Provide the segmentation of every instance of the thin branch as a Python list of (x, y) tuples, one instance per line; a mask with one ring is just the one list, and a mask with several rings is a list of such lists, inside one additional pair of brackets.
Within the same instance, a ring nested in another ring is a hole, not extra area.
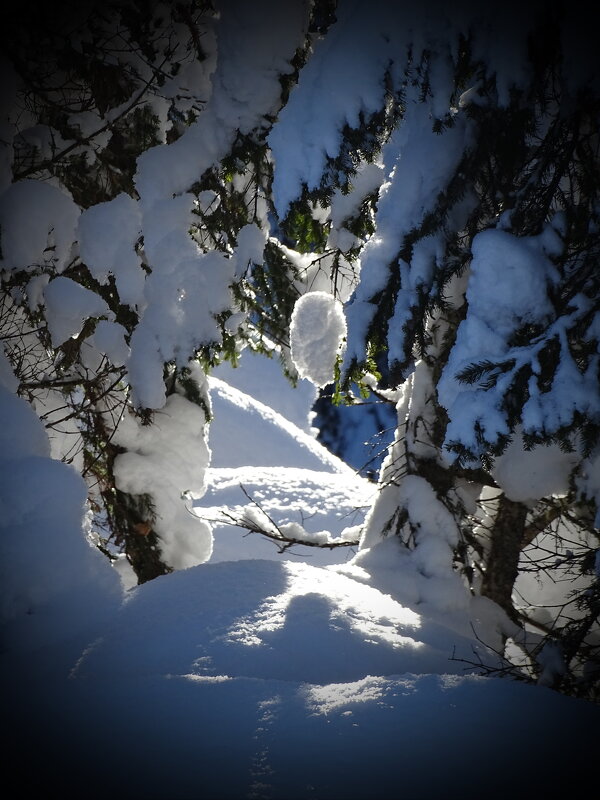
[(350, 547), (359, 545), (359, 540), (345, 540), (329, 542), (319, 542), (301, 539), (287, 535), (256, 500), (248, 492), (241, 483), (240, 488), (246, 497), (264, 516), (272, 526), (272, 530), (243, 515), (239, 518), (223, 510), (221, 519), (209, 521), (220, 522), (226, 521), (236, 527), (240, 527), (252, 533), (258, 533), (278, 544), (278, 550), (281, 554), (294, 545), (332, 550), (341, 547)]

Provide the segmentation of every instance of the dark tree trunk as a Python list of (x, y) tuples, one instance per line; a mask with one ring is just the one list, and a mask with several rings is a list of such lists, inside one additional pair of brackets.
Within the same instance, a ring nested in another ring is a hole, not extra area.
[(510, 500), (503, 495), (500, 499), (498, 510), (491, 534), (491, 543), (482, 585), (482, 595), (488, 597), (502, 607), (513, 621), (518, 622), (517, 613), (512, 602), (512, 593), (515, 581), (517, 577), (519, 560), (524, 538), (525, 525), (528, 509), (524, 504)]
[(144, 583), (162, 575), (171, 573), (173, 569), (166, 565), (162, 559), (156, 533), (151, 530), (147, 533), (140, 526), (135, 527), (133, 532), (128, 535), (125, 544), (125, 551), (127, 558), (138, 578), (138, 584)]
[(130, 495), (118, 490), (114, 493), (115, 501), (114, 508), (115, 520), (118, 524), (120, 543), (138, 579), (138, 584), (144, 583), (162, 575), (168, 574), (173, 571), (162, 559), (158, 537), (154, 529), (155, 514), (151, 504), (151, 498), (147, 495)]

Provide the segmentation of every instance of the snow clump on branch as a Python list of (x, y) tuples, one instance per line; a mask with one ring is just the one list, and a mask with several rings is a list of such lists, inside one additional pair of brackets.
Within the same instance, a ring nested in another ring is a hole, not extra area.
[(317, 291), (308, 293), (299, 298), (295, 305), (290, 326), (291, 358), (301, 378), (309, 378), (316, 386), (324, 387), (333, 381), (336, 358), (344, 344), (346, 333), (346, 324), (341, 303), (331, 295), (325, 292)]

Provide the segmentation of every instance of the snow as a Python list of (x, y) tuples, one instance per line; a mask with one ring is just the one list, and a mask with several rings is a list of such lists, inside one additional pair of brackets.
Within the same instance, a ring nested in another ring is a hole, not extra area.
[(566, 668), (560, 646), (551, 642), (547, 642), (537, 656), (537, 661), (542, 667), (542, 671), (539, 680), (539, 684), (543, 686), (552, 685), (557, 676), (564, 675)]
[[(436, 2), (418, 10), (377, 0), (366, 16), (357, 0), (339, 2), (330, 36), (317, 44), (269, 138), (275, 162), (274, 201), (281, 218), (305, 185), (318, 187), (328, 158), (337, 156), (343, 128), (380, 109), (386, 70), (398, 90), (407, 43), (430, 46), (432, 97), (424, 104), (407, 84), (405, 119), (374, 164), (360, 164), (354, 197), (335, 194), (331, 216), (338, 242), (351, 242), (341, 228), (366, 194), (378, 191), (377, 232), (363, 248), (360, 283), (345, 314), (312, 255), (290, 253), (310, 288), (296, 303), (291, 326), (291, 358), (302, 380), (298, 395), (273, 376), (273, 362), (244, 351), (239, 374), (224, 364), (207, 377), (196, 363), (190, 367), (204, 405), (193, 402), (177, 380), (166, 394), (164, 364), (183, 367), (199, 344), (220, 343), (216, 316), (232, 307), (231, 285), (262, 252), (270, 227), (262, 210), (222, 251), (203, 251), (191, 233), (198, 208), (210, 207), (215, 197), (189, 193), (194, 180), (225, 156), (238, 135), (264, 130), (280, 99), (280, 84), (308, 27), (309, 2), (219, 3), (219, 54), (164, 86), (170, 97), (187, 74), (207, 96), (203, 111), (179, 139), (143, 153), (135, 179), (138, 200), (125, 195), (81, 212), (70, 197), (52, 184), (27, 180), (10, 185), (0, 197), (3, 269), (30, 272), (26, 293), (31, 310), (43, 302), (54, 347), (80, 334), (91, 317), (95, 327), (84, 343), (83, 366), (93, 372), (107, 360), (126, 372), (135, 403), (154, 410), (151, 427), (126, 408), (111, 443), (123, 449), (113, 464), (117, 490), (152, 497), (160, 552), (173, 572), (137, 587), (123, 558), (113, 565), (97, 550), (80, 455), (70, 455), (79, 431), (71, 419), (50, 439), (33, 407), (16, 394), (19, 382), (0, 349), (0, 613), (6, 762), (27, 763), (16, 775), (20, 795), (88, 798), (334, 800), (512, 797), (517, 792), (545, 795), (590, 773), (597, 757), (598, 706), (547, 689), (565, 668), (559, 647), (549, 643), (536, 656), (542, 671), (538, 686), (495, 676), (505, 668), (499, 649), (516, 628), (494, 602), (473, 595), (451, 563), (460, 536), (454, 517), (425, 478), (402, 472), (409, 455), (427, 458), (431, 443), (417, 439), (428, 423), (434, 386), (426, 360), (418, 362), (402, 390), (388, 394), (397, 403), (398, 431), (376, 487), (317, 442), (310, 412), (317, 390), (333, 380), (337, 358), (358, 356), (403, 238), (435, 204), (439, 183), (452, 174), (469, 143), (468, 110), (475, 87), (465, 93), (444, 136), (432, 132), (432, 119), (449, 113), (449, 47), (431, 35), (442, 23), (454, 32), (461, 21)], [(567, 424), (575, 412), (597, 413), (596, 360), (583, 375), (569, 356), (566, 332), (589, 312), (585, 297), (574, 297), (571, 314), (551, 325), (552, 256), (560, 252), (559, 219), (536, 237), (513, 237), (508, 216), (476, 237), (466, 293), (469, 305), (438, 392), (450, 418), (447, 437), (475, 449), (474, 421), (491, 441), (509, 432), (499, 392), (463, 386), (455, 376), (473, 360), (512, 357), (535, 366), (541, 342), (512, 350), (508, 343), (521, 321), (549, 325), (563, 355), (552, 388), (540, 393), (534, 368), (523, 426), (494, 467), (494, 477), (509, 498), (532, 504), (542, 496), (566, 492), (576, 457), (552, 447), (525, 452), (522, 436), (542, 421), (549, 427)], [(494, 24), (472, 29), (473, 54), (486, 55), (497, 74), (498, 104), (506, 104), (511, 87), (524, 84), (524, 37), (513, 23), (513, 2), (494, 10)], [(429, 290), (444, 241), (441, 234), (422, 239), (399, 265), (401, 285), (391, 327), (398, 331), (390, 359), (403, 359), (403, 328), (422, 292)], [(137, 310), (141, 320), (130, 339), (100, 296), (63, 274), (76, 250), (102, 285), (113, 275), (122, 301)], [(525, 570), (514, 589), (535, 607), (537, 592), (561, 604), (564, 587), (541, 588)], [(577, 480), (581, 493), (600, 494), (600, 458), (592, 453)], [(37, 397), (37, 409), (55, 421), (65, 400), (58, 391)], [(549, 533), (544, 533), (523, 553), (524, 560), (546, 557)], [(331, 549), (286, 547), (285, 536), (312, 544), (352, 544)], [(154, 106), (166, 121), (166, 104), (157, 96)], [(410, 531), (398, 523), (402, 511), (410, 516)], [(556, 556), (567, 564), (573, 555), (564, 547)], [(460, 230), (461, 208), (447, 227)], [(325, 77), (339, 75), (336, 92)], [(340, 296), (348, 300), (354, 274)]]
[[(357, 2), (345, 2), (336, 9), (336, 22), (327, 38), (316, 44), (313, 55), (300, 76), (298, 84), (292, 91), (289, 101), (279, 115), (278, 122), (269, 135), (269, 144), (274, 156), (275, 166), (273, 193), (276, 209), (280, 219), (285, 216), (291, 202), (299, 196), (302, 182), (312, 189), (318, 186), (325, 166), (327, 156), (335, 157), (339, 150), (342, 129), (345, 123), (358, 128), (360, 112), (367, 116), (379, 109), (384, 93), (384, 73), (391, 57), (391, 43), (385, 32), (390, 24), (395, 25), (401, 30), (398, 18), (402, 15), (390, 4), (376, 2), (368, 15), (359, 14)], [(323, 76), (336, 74), (335, 92)], [(318, 107), (321, 112), (317, 115), (308, 114), (308, 109)], [(347, 59), (347, 51), (353, 52), (353, 59)]]
[(37, 424), (37, 416), (31, 407), (21, 402), (13, 393), (13, 389), (10, 385), (10, 376), (3, 380), (2, 392), (0, 396), (1, 400), (2, 418), (7, 421), (6, 428), (2, 438), (2, 455), (7, 461), (13, 458), (50, 455), (50, 445), (46, 434), (42, 426)]
[(552, 495), (564, 495), (568, 492), (570, 475), (579, 459), (576, 453), (564, 453), (558, 445), (539, 446), (530, 450), (525, 449), (520, 431), (518, 431), (503, 454), (496, 459), (493, 472), (494, 479), (498, 485), (511, 500), (532, 504), (540, 498)]
[[(209, 526), (192, 514), (183, 497), (189, 493), (200, 497), (205, 489), (205, 475), (210, 457), (206, 436), (206, 417), (203, 409), (190, 401), (177, 392), (168, 397), (163, 408), (156, 412), (152, 427), (143, 425), (127, 412), (116, 432), (114, 442), (127, 450), (116, 457), (114, 467), (116, 488), (133, 495), (151, 494), (157, 521), (152, 526), (158, 535), (161, 552), (166, 563), (176, 569), (183, 569), (207, 561), (212, 551), (212, 534)], [(193, 373), (201, 392), (205, 391), (206, 380), (198, 366)]]
[[(552, 314), (553, 309), (547, 295), (547, 288), (555, 269), (544, 252), (545, 237), (517, 237), (504, 230), (487, 230), (478, 234), (473, 240), (472, 251), (471, 275), (467, 292), (470, 312), (493, 328), (504, 338), (509, 338), (519, 324), (545, 322)], [(523, 275), (527, 275), (527, 281), (523, 281)]]
[[(294, 467), (352, 474), (351, 470), (337, 457), (329, 453), (309, 434), (266, 405), (215, 377), (211, 377), (209, 381), (215, 417), (209, 429), (209, 441), (213, 453), (211, 467), (273, 466)], [(264, 444), (268, 435), (269, 439), (268, 447)]]
[(100, 320), (96, 326), (94, 333), (86, 339), (82, 346), (82, 358), (85, 366), (91, 370), (96, 370), (101, 365), (103, 355), (115, 366), (123, 366), (127, 363), (130, 351), (126, 341), (127, 332), (123, 326), (118, 323), (105, 320)]
[(78, 227), (78, 235), (80, 255), (94, 277), (101, 283), (106, 283), (110, 274), (115, 275), (115, 281), (121, 302), (134, 307), (143, 303), (143, 293), (145, 274), (141, 267), (141, 259), (135, 251), (135, 246), (141, 232), (141, 217), (137, 203), (123, 192), (109, 202), (100, 203), (84, 211), (79, 218)]
[[(459, 609), (442, 621), (427, 593), (408, 602), (417, 573), (408, 564), (411, 558), (394, 536), (355, 558), (342, 547), (328, 565), (295, 555), (278, 556), (270, 542), (261, 550), (258, 534), (219, 544), (223, 530), (216, 526), (214, 555), (205, 563), (178, 571), (122, 593), (118, 574), (81, 534), (85, 486), (71, 468), (48, 458), (48, 445), (41, 425), (24, 401), (3, 388), (2, 467), (2, 601), (5, 647), (1, 662), (3, 679), (12, 686), (3, 710), (10, 737), (4, 751), (9, 755), (34, 747), (38, 769), (21, 776), (21, 786), (61, 787), (61, 797), (77, 796), (83, 779), (88, 797), (193, 798), (201, 791), (214, 798), (388, 798), (398, 785), (412, 798), (439, 797), (456, 778), (456, 763), (469, 762), (469, 780), (460, 791), (465, 798), (479, 798), (484, 780), (488, 797), (506, 796), (515, 783), (532, 781), (540, 792), (593, 756), (593, 738), (571, 735), (598, 726), (598, 708), (543, 688), (464, 672), (477, 653), (493, 664), (494, 655), (474, 639)], [(210, 516), (219, 508), (234, 511), (248, 505), (241, 483), (275, 521), (355, 535), (374, 487), (323, 453), (317, 469), (278, 465), (277, 432), (284, 418), (261, 416), (261, 456), (273, 466), (217, 467), (208, 471), (206, 491), (197, 483), (193, 510)], [(143, 432), (127, 426), (123, 435), (137, 441), (139, 465), (128, 474), (168, 477), (177, 472), (168, 450), (196, 454), (195, 480), (201, 482), (203, 414), (177, 393), (167, 399), (160, 452), (145, 446)], [(214, 415), (226, 428), (237, 399), (238, 413), (252, 420), (252, 398), (213, 378), (209, 381)], [(302, 431), (288, 421), (288, 457), (301, 465), (317, 458), (317, 446), (308, 452)], [(217, 435), (211, 445), (222, 462), (235, 456), (235, 449)], [(553, 775), (523, 765), (523, 751), (536, 762), (553, 760)], [(428, 490), (426, 484), (409, 493), (427, 516)], [(484, 602), (477, 615), (485, 632), (493, 616)], [(108, 748), (108, 768), (98, 770), (97, 757)], [(542, 656), (546, 670), (557, 669), (550, 651)], [(252, 427), (237, 427), (239, 447)], [(167, 415), (174, 403), (183, 404), (176, 419)], [(428, 768), (434, 752), (436, 769)]]
[(16, 655), (30, 654), (33, 663), (42, 661), (45, 646), (59, 646), (53, 660), (54, 667), (78, 656), (78, 648), (85, 647), (92, 632), (116, 613), (121, 597), (120, 582), (101, 554), (86, 542), (82, 529), (86, 524), (85, 509), (87, 489), (83, 480), (71, 467), (50, 458), (49, 442), (42, 424), (31, 407), (4, 387), (0, 387), (0, 401), (3, 423), (0, 468), (2, 479), (0, 483), (0, 559), (1, 569), (0, 618), (3, 629), (4, 651)]
[[(441, 185), (454, 171), (469, 141), (469, 129), (463, 117), (456, 115), (454, 126), (441, 137), (433, 131), (430, 109), (420, 101), (414, 89), (407, 92), (407, 106), (402, 124), (394, 132), (381, 153), (386, 180), (381, 187), (375, 216), (376, 232), (368, 241), (361, 254), (360, 283), (346, 310), (348, 329), (348, 345), (345, 357), (344, 369), (356, 358), (361, 357), (368, 328), (372, 322), (377, 306), (369, 301), (384, 289), (390, 274), (390, 267), (397, 259), (404, 237), (420, 224), (421, 218), (433, 209)], [(388, 362), (404, 361), (404, 323), (410, 313), (411, 307), (417, 304), (417, 290), (423, 291), (431, 285), (432, 268), (441, 244), (437, 237), (427, 237), (415, 249), (410, 265), (399, 261), (402, 279), (391, 324), (399, 334), (391, 341)], [(405, 152), (411, 156), (403, 157)]]
[[(242, 230), (235, 251), (226, 255), (218, 251), (202, 252), (190, 233), (197, 201), (188, 189), (204, 172), (225, 157), (236, 138), (260, 125), (264, 116), (273, 112), (280, 95), (279, 75), (291, 71), (290, 61), (301, 42), (307, 19), (308, 5), (299, 1), (283, 5), (273, 0), (262, 0), (257, 4), (219, 3), (219, 57), (211, 79), (210, 95), (198, 119), (174, 142), (149, 149), (140, 156), (135, 178), (145, 253), (152, 273), (145, 280), (143, 314), (130, 343), (129, 377), (133, 386), (136, 405), (160, 409), (165, 401), (161, 378), (163, 362), (172, 360), (184, 362), (199, 345), (222, 341), (215, 316), (230, 309), (232, 302), (230, 287), (234, 277), (241, 275), (250, 259), (262, 260), (262, 247), (267, 236), (255, 226), (247, 226)], [(252, 23), (257, 18), (269, 19), (269, 26), (262, 28)]]
[(46, 263), (51, 263), (59, 274), (64, 270), (70, 255), (79, 213), (79, 209), (68, 194), (63, 190), (44, 182), (32, 180), (24, 180), (11, 184), (0, 196), (0, 225), (2, 229), (2, 268), (16, 270), (29, 270)]
[[(12, 392), (16, 392), (20, 382), (14, 373), (10, 363), (4, 351), (4, 347), (0, 351), (0, 385)], [(17, 427), (17, 435), (19, 430)]]
[[(594, 498), (599, 508), (598, 500), (600, 499), (600, 453), (597, 447), (593, 454), (582, 462), (580, 475), (576, 479), (576, 483), (578, 490), (583, 497)], [(597, 511), (594, 523), (596, 527), (600, 527), (600, 510)]]
[(336, 358), (342, 354), (342, 347), (346, 332), (346, 326), (342, 304), (329, 293), (314, 290), (303, 295), (296, 301), (290, 324), (290, 335), (291, 357), (300, 377), (309, 379), (317, 386), (322, 388), (333, 381)]
[(81, 432), (76, 421), (72, 416), (65, 397), (61, 391), (49, 388), (38, 391), (33, 406), (46, 425), (52, 426), (48, 429), (48, 437), (50, 444), (50, 454), (52, 458), (70, 463), (80, 473), (84, 470), (83, 443)]
[[(239, 371), (223, 363), (215, 372), (244, 387), (244, 391), (217, 377), (209, 377), (213, 418), (208, 429), (211, 462), (206, 474), (206, 491), (200, 496), (192, 494), (192, 508), (200, 518), (210, 522), (213, 533), (213, 549), (210, 562), (244, 559), (263, 558), (307, 561), (312, 564), (323, 565), (347, 561), (354, 549), (340, 548), (323, 550), (312, 548), (309, 553), (295, 546), (279, 556), (277, 544), (255, 533), (251, 534), (234, 524), (253, 515), (262, 527), (272, 528), (272, 521), (289, 532), (301, 533), (300, 538), (313, 540), (321, 532), (326, 532), (328, 541), (350, 540), (357, 543), (366, 508), (372, 499), (375, 488), (317, 442), (308, 421), (310, 408), (314, 399), (314, 387), (305, 380), (304, 391), (295, 389), (281, 376), (281, 370), (273, 360), (244, 350)], [(278, 406), (281, 414), (256, 397)]]
[(334, 227), (339, 228), (347, 220), (356, 215), (362, 202), (366, 196), (378, 190), (386, 177), (382, 166), (374, 163), (362, 163), (352, 181), (352, 191), (346, 194), (338, 189), (334, 192), (331, 203), (330, 217)]
[(86, 319), (102, 316), (113, 317), (106, 302), (97, 293), (66, 277), (58, 276), (49, 282), (45, 287), (43, 293), (47, 321), (53, 347), (57, 347), (72, 337), (77, 337), (83, 328)]
[[(466, 318), (460, 323), (455, 342), (438, 385), (439, 401), (448, 411), (450, 421), (446, 433), (446, 445), (461, 443), (477, 456), (482, 448), (475, 434), (475, 427), (479, 426), (486, 440), (492, 444), (510, 434), (502, 398), (522, 367), (530, 369), (529, 394), (522, 411), (522, 434), (553, 433), (569, 426), (579, 413), (593, 419), (600, 413), (600, 403), (597, 390), (597, 357), (592, 357), (584, 373), (575, 364), (566, 335), (590, 309), (590, 299), (578, 294), (574, 296), (565, 315), (557, 317), (549, 296), (549, 290), (558, 279), (552, 258), (561, 252), (563, 246), (558, 233), (561, 223), (559, 214), (538, 236), (518, 237), (503, 228), (504, 222), (500, 221), (496, 229), (485, 230), (475, 236), (472, 247), (473, 256), (466, 292), (468, 304)], [(478, 382), (466, 384), (457, 378), (463, 370), (474, 363), (504, 363), (505, 369), (494, 370), (495, 383), (480, 389)], [(554, 342), (560, 346), (560, 356), (550, 387), (544, 387), (540, 362), (543, 349)], [(544, 333), (533, 335), (529, 344), (518, 346), (512, 343), (513, 335), (529, 323)], [(517, 492), (532, 499), (540, 498), (540, 486), (526, 489), (524, 483)], [(525, 456), (519, 472), (527, 480), (527, 463), (532, 463), (536, 456)], [(519, 432), (513, 453), (524, 450), (518, 443)]]
[[(207, 475), (207, 489), (202, 498), (193, 500), (194, 512), (211, 523), (214, 539), (211, 562), (258, 558), (282, 559), (305, 562), (318, 566), (345, 562), (355, 554), (367, 506), (372, 501), (375, 487), (366, 481), (348, 472), (338, 473), (327, 471), (326, 463), (322, 469), (307, 469), (296, 467), (267, 467), (209, 468)], [(251, 534), (234, 525), (249, 517), (249, 512), (253, 512), (255, 519), (261, 527), (269, 528), (272, 520), (282, 529), (302, 540), (313, 540), (324, 531), (328, 542), (345, 541), (355, 542), (351, 548), (321, 549), (294, 547), (278, 555), (278, 544), (255, 533)]]
[[(282, 416), (306, 433), (314, 433), (310, 421), (312, 407), (317, 397), (317, 389), (308, 379), (299, 379), (292, 392), (289, 380), (283, 374), (278, 350), (274, 346), (270, 357), (255, 352), (249, 347), (245, 348), (240, 355), (235, 367), (225, 360), (213, 370), (211, 376), (248, 395)], [(212, 429), (220, 425), (220, 420), (216, 419)]]
[[(572, 731), (591, 731), (598, 719), (597, 709), (539, 688), (494, 678), (463, 676), (460, 662), (450, 663), (441, 633), (375, 590), (359, 593), (350, 579), (343, 580), (313, 567), (258, 560), (199, 566), (141, 586), (114, 617), (112, 623), (76, 664), (69, 678), (34, 681), (28, 668), (11, 694), (5, 718), (13, 733), (8, 752), (26, 740), (35, 748), (46, 786), (60, 785), (66, 798), (88, 777), (87, 796), (195, 797), (199, 787), (210, 797), (310, 798), (316, 796), (347, 798), (387, 798), (399, 782), (410, 798), (439, 797), (456, 778), (456, 763), (469, 761), (469, 779), (460, 794), (467, 798), (480, 797), (482, 780), (489, 784), (486, 796), (500, 797), (516, 783), (532, 781), (540, 791), (550, 784), (542, 771), (523, 766), (522, 755), (553, 759), (553, 782), (584, 763), (593, 747)], [(110, 768), (98, 771), (93, 764), (109, 741), (111, 753), (127, 753), (127, 759), (110, 758)], [(30, 712), (41, 702), (44, 716)], [(428, 768), (435, 753), (435, 771)]]

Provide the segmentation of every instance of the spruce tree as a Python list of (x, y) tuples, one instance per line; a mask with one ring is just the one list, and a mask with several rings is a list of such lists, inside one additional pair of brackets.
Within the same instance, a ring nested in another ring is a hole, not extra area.
[[(477, 23), (493, 26), (494, 20), (471, 18), (472, 27), (457, 28), (457, 39), (432, 39), (420, 50), (411, 40), (404, 55), (396, 42), (378, 82), (386, 91), (381, 109), (361, 109), (353, 126), (343, 126), (336, 157), (328, 148), (319, 180), (306, 168), (304, 191), (325, 203), (333, 190), (345, 191), (361, 160), (371, 162), (379, 144), (388, 184), (357, 215), (368, 213), (375, 231), (362, 250), (360, 281), (347, 306), (348, 345), (339, 381), (342, 392), (370, 372), (373, 353), (387, 352), (389, 371), (386, 388), (397, 402), (398, 430), (380, 475), (380, 492), (362, 533), (361, 548), (372, 546), (384, 536), (396, 535), (410, 552), (426, 554), (435, 539), (446, 541), (446, 556), (472, 593), (495, 601), (515, 627), (505, 626), (502, 639), (518, 642), (544, 680), (585, 694), (598, 680), (598, 633), (597, 518), (594, 479), (599, 430), (598, 353), (598, 194), (599, 188), (597, 79), (586, 48), (574, 55), (565, 10), (540, 4), (531, 14), (531, 28), (497, 29), (501, 42), (495, 54), (482, 54), (487, 30), (477, 31)], [(556, 495), (550, 485), (528, 495), (506, 472), (549, 451), (549, 472), (557, 446), (564, 455), (563, 466), (570, 474)], [(519, 593), (518, 577), (531, 570), (548, 581), (574, 581), (558, 612), (540, 608)], [(338, 23), (340, 40), (351, 43), (359, 18), (346, 10)], [(310, 124), (295, 105), (274, 138), (276, 157), (289, 120)], [(563, 654), (564, 661), (551, 676), (542, 668), (550, 649)], [(283, 180), (275, 187), (281, 209), (292, 195)], [(334, 68), (336, 52), (324, 52), (319, 69)], [(414, 28), (427, 38), (428, 22), (415, 13)], [(438, 515), (429, 513), (415, 500), (420, 494), (425, 504), (438, 505)], [(520, 49), (522, 63), (508, 62)]]

